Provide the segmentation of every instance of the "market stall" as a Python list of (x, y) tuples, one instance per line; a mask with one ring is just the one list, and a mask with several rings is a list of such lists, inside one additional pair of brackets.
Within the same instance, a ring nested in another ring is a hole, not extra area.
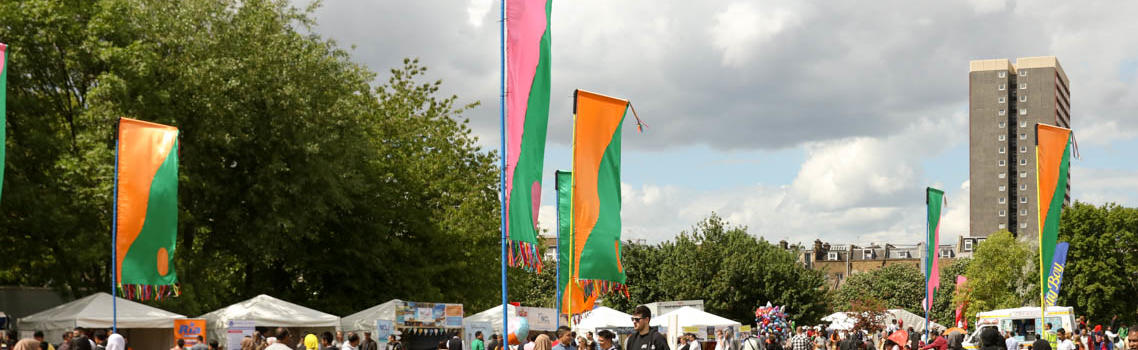
[(237, 329), (239, 324), (248, 323), (254, 327), (263, 329), (279, 327), (287, 327), (298, 341), (306, 333), (320, 334), (326, 331), (334, 332), (341, 325), (339, 317), (262, 294), (255, 297), (214, 311), (198, 317), (206, 320), (208, 336), (209, 340), (216, 340), (221, 344), (233, 344), (228, 338), (228, 330), (232, 328)]
[(112, 300), (116, 300), (118, 330), (128, 341), (133, 349), (167, 349), (174, 343), (173, 326), (174, 320), (187, 318), (184, 316), (121, 298), (113, 298), (109, 293), (100, 292), (19, 319), (16, 326), (22, 331), (43, 331), (46, 339), (61, 339), (61, 335), (78, 327), (97, 329), (110, 329), (115, 317), (113, 313)]

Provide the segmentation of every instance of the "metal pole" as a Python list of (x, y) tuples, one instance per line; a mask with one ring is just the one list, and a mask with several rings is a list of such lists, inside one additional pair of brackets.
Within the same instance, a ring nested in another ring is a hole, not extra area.
[(555, 294), (556, 298), (555, 303), (557, 311), (556, 324), (557, 328), (560, 328), (560, 315), (562, 311), (561, 304), (562, 303), (561, 296), (562, 291), (560, 287), (560, 252), (561, 238), (560, 221), (561, 217), (560, 206), (560, 195), (559, 191), (560, 185), (560, 179), (559, 175), (560, 171), (555, 171), (555, 201), (557, 229), (557, 237), (556, 241), (557, 243), (555, 251), (556, 263), (556, 270)]
[(930, 251), (933, 251), (934, 243), (929, 238), (929, 211), (928, 209), (930, 204), (929, 189), (926, 187), (926, 231), (925, 229), (926, 239), (925, 261), (924, 263), (926, 271), (925, 297), (925, 305), (923, 305), (925, 310), (925, 318), (926, 322), (924, 331), (926, 343), (930, 342), (929, 333), (929, 312), (932, 305), (932, 301), (929, 292), (929, 280), (931, 277), (931, 272), (932, 266), (930, 258)]
[[(503, 326), (503, 343), (508, 342), (508, 293), (507, 270), (507, 250), (506, 201), (507, 195), (505, 188), (507, 159), (506, 136), (506, 104), (505, 100), (506, 94), (506, 45), (505, 41), (506, 27), (506, 0), (500, 0), (500, 51), (501, 56), (500, 65), (501, 70), (500, 83), (500, 143), (501, 147), (500, 172), (500, 221), (501, 243), (501, 291)], [(503, 349), (508, 348), (507, 344), (503, 344)]]
[(118, 170), (118, 164), (119, 140), (116, 140), (115, 147), (115, 164), (113, 189), (114, 195), (114, 200), (112, 204), (112, 238), (111, 242), (112, 250), (111, 258), (112, 262), (111, 269), (112, 311), (112, 332), (117, 334), (117, 293), (116, 289), (117, 275), (117, 210)]

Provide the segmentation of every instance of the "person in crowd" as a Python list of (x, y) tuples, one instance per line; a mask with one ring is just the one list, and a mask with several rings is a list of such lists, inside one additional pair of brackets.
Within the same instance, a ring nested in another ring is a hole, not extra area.
[(480, 331), (475, 331), (474, 339), (471, 343), (471, 350), (486, 350), (485, 344), (483, 340), (483, 333)]
[(403, 346), (398, 339), (396, 335), (392, 334), (388, 336), (388, 341), (385, 346), (385, 350), (404, 350)]
[(625, 345), (624, 350), (668, 350), (669, 348), (666, 337), (649, 327), (652, 315), (651, 311), (646, 305), (639, 305), (634, 310), (631, 319), (633, 323), (635, 332), (627, 338)]
[(1058, 346), (1058, 338), (1056, 333), (1053, 329), (1053, 325), (1051, 323), (1047, 323), (1044, 325), (1045, 329), (1041, 337), (1048, 342), (1050, 349), (1056, 349)]
[(320, 340), (321, 342), (320, 350), (337, 350), (334, 344), (334, 335), (330, 332), (326, 331), (321, 334)]
[(1050, 343), (1043, 337), (1038, 337), (1031, 345), (1031, 350), (1052, 350)]
[(563, 326), (558, 328), (557, 335), (558, 338), (556, 344), (552, 344), (552, 349), (557, 350), (576, 350), (572, 343), (573, 341), (573, 336), (572, 331), (567, 327)]
[(463, 350), (463, 345), (462, 340), (458, 332), (455, 332), (447, 342), (447, 348), (455, 350)]
[(722, 329), (717, 329), (715, 332), (715, 340), (716, 344), (715, 345), (714, 350), (728, 350), (727, 344), (727, 340)]
[(126, 339), (121, 335), (117, 333), (113, 333), (107, 338), (106, 349), (109, 350), (126, 350)]
[(1062, 327), (1057, 332), (1057, 346), (1056, 350), (1076, 350), (1076, 347), (1069, 334), (1066, 333)]
[(588, 340), (582, 335), (583, 336), (577, 336), (574, 345), (578, 347), (581, 350), (595, 350), (593, 349), (586, 344), (588, 344)]
[(40, 342), (33, 338), (25, 338), (17, 342), (10, 348), (16, 350), (41, 350)]
[(178, 338), (175, 342), (175, 346), (170, 349), (171, 350), (185, 350), (184, 347), (185, 343), (184, 339), (183, 339)]
[(45, 336), (43, 331), (38, 330), (34, 332), (33, 337), (37, 343), (37, 348), (45, 348), (45, 346), (47, 350), (55, 350), (55, 347), (49, 343), (45, 342)]
[(341, 348), (344, 343), (344, 335), (343, 331), (336, 331), (336, 335), (335, 340), (333, 343), (334, 347)]
[(550, 338), (546, 335), (543, 334), (536, 337), (533, 342), (535, 350), (552, 350), (552, 342)]
[(73, 335), (72, 332), (65, 332), (61, 335), (62, 341), (56, 348), (58, 350), (70, 350), (70, 341)]
[(360, 346), (360, 350), (378, 350), (378, 344), (371, 336), (371, 331), (365, 331), (363, 340), (361, 342)]
[(697, 350), (692, 344), (692, 342), (687, 333), (678, 337), (677, 338), (677, 348), (680, 350)]
[(1127, 350), (1138, 350), (1138, 326), (1133, 326), (1128, 329), (1127, 333), (1126, 342)]
[(1096, 332), (1095, 337), (1095, 342), (1096, 342), (1094, 350), (1114, 350), (1114, 344), (1107, 339), (1106, 335), (1102, 332)]
[(199, 334), (197, 337), (196, 343), (192, 346), (191, 346), (190, 350), (208, 350), (207, 345), (205, 341), (203, 336)]
[(1008, 350), (1018, 350), (1019, 348), (1018, 346), (1019, 342), (1016, 338), (1016, 333), (1014, 329), (1008, 331), (1006, 336), (1005, 343), (1005, 348)]
[(322, 350), (317, 336), (314, 334), (308, 333), (310, 334), (305, 335), (303, 342), (303, 349), (308, 350)]
[(615, 341), (615, 334), (608, 330), (601, 330), (597, 335), (597, 349), (602, 350), (621, 350)]
[(920, 348), (920, 350), (928, 350), (932, 349), (937, 350), (948, 350), (947, 341), (943, 335), (938, 331), (934, 331), (929, 334), (935, 338), (933, 341), (926, 345)]
[(346, 341), (341, 345), (341, 350), (359, 350), (360, 339), (358, 335), (353, 332), (348, 332)]
[(447, 350), (447, 343), (444, 339), (444, 341), (439, 341), (436, 347), (436, 350)]
[(108, 336), (106, 331), (102, 329), (97, 329), (94, 333), (95, 350), (106, 350), (107, 336)]
[(520, 347), (524, 350), (533, 350), (536, 345), (533, 343), (535, 342), (538, 335), (536, 332), (532, 332), (527, 335), (526, 342)]
[(275, 332), (276, 343), (271, 344), (264, 349), (269, 350), (292, 350), (288, 345), (291, 341), (291, 335), (288, 329), (283, 327), (278, 327)]
[(783, 350), (781, 342), (777, 339), (775, 335), (771, 334), (767, 334), (765, 342), (765, 350)]
[[(487, 350), (498, 350), (498, 336), (497, 334), (493, 334), (490, 336), (490, 340), (487, 344)], [(387, 350), (391, 350), (393, 349), (389, 349)]]
[(584, 337), (584, 343), (580, 344), (582, 349), (593, 350), (597, 350), (598, 346), (596, 340), (592, 331), (587, 331)]
[(810, 341), (806, 333), (806, 327), (799, 327), (795, 336), (791, 338), (790, 342), (790, 346), (791, 350), (810, 350)]
[(70, 348), (74, 350), (94, 350), (93, 342), (88, 338), (80, 333), (81, 335), (72, 337), (71, 344)]

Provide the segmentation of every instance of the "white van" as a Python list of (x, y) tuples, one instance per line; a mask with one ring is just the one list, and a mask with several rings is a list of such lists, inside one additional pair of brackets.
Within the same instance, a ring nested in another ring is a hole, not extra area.
[[(1041, 311), (1039, 307), (1020, 307), (1022, 308), (1003, 309), (977, 313), (976, 326), (973, 333), (965, 337), (963, 345), (964, 349), (979, 349), (980, 335), (985, 328), (995, 327), (1002, 335), (1010, 330), (1015, 330), (1017, 339), (1025, 346), (1036, 340), (1044, 329), (1043, 325), (1040, 321)], [(1076, 322), (1073, 308), (1058, 306), (1047, 307), (1046, 323), (1052, 324), (1052, 332), (1062, 328), (1069, 332), (1074, 329)]]

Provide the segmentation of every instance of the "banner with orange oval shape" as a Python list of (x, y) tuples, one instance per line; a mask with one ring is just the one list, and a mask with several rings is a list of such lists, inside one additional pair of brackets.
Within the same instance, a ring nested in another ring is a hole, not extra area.
[(119, 125), (116, 158), (115, 270), (116, 282), (126, 298), (144, 300), (155, 299), (180, 294), (173, 264), (177, 234), (178, 129), (170, 126), (121, 117)]

